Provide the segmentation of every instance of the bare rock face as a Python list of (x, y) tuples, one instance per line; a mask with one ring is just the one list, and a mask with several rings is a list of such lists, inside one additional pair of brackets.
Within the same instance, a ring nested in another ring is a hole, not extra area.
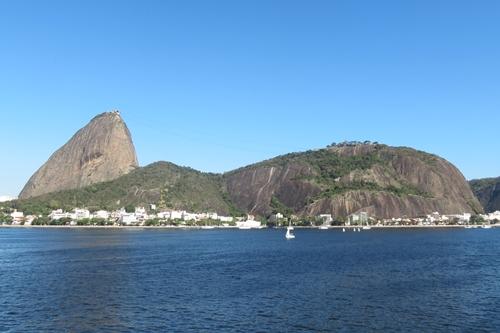
[(55, 152), (45, 164), (32, 176), (19, 195), (19, 199), (25, 199), (53, 192), (84, 187), (95, 183), (113, 180), (125, 174), (138, 167), (138, 162), (130, 133), (118, 111), (101, 114), (92, 119), (90, 123), (75, 134), (65, 145)]
[(232, 200), (240, 209), (256, 214), (265, 216), (286, 207), (301, 216), (315, 216), (319, 214), (331, 214), (337, 217), (345, 217), (353, 213), (364, 211), (375, 217), (386, 218), (407, 216), (412, 217), (438, 212), (445, 214), (472, 212), (479, 213), (483, 210), (464, 177), (456, 167), (440, 157), (408, 148), (399, 148), (376, 144), (357, 144), (351, 145), (335, 146), (320, 150), (283, 156), (234, 171), (224, 175), (228, 192)]
[(470, 181), (471, 187), (487, 213), (491, 213), (500, 210), (500, 177), (498, 178), (493, 178), (479, 179)]

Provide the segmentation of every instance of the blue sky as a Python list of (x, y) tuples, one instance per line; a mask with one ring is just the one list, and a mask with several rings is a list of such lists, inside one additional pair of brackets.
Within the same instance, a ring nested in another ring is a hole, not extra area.
[(441, 155), (457, 165), (467, 178), (500, 176), (500, 157), (498, 143), (500, 116), (500, 2), (478, 0), (354, 1), (275, 1), (271, 0), (225, 1), (21, 1), (0, 1), (0, 147), (3, 155), (0, 165), (0, 194), (16, 195), (34, 171), (61, 145), (98, 113), (119, 109), (131, 130), (141, 166), (162, 159), (206, 171), (221, 172), (284, 153), (322, 147), (332, 142), (367, 139), (398, 146), (409, 146)]

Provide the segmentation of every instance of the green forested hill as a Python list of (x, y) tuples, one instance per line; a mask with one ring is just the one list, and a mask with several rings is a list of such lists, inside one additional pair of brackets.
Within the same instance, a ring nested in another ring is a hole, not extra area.
[(182, 167), (166, 162), (157, 162), (145, 167), (137, 169), (128, 174), (113, 181), (95, 184), (81, 189), (63, 191), (44, 195), (30, 199), (13, 202), (15, 207), (27, 213), (46, 213), (53, 209), (62, 208), (69, 211), (75, 207), (86, 207), (91, 210), (97, 210), (101, 209), (112, 210), (131, 205), (136, 206), (147, 205), (152, 203), (161, 205), (166, 208), (181, 209), (192, 211), (216, 211), (220, 213), (238, 213), (232, 206), (225, 193), (220, 175), (199, 172), (190, 168)]

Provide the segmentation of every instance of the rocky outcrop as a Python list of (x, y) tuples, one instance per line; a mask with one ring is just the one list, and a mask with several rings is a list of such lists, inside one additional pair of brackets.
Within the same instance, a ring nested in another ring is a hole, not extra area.
[(408, 148), (396, 148), (383, 145), (364, 144), (349, 146), (334, 146), (327, 149), (283, 156), (234, 171), (224, 175), (228, 192), (233, 202), (240, 208), (254, 214), (267, 215), (277, 210), (276, 203), (290, 208), (299, 215), (308, 216), (329, 213), (340, 218), (356, 212), (364, 211), (381, 218), (424, 215), (437, 211), (444, 214), (471, 212), (482, 212), (482, 207), (474, 196), (466, 180), (457, 168), (445, 160), (436, 156)]
[(474, 193), (479, 200), (483, 207), (486, 212), (489, 213), (497, 211), (500, 211), (500, 177), (498, 178), (493, 178), (479, 179), (470, 181), (470, 183)]
[(64, 190), (80, 188), (96, 183), (113, 180), (128, 173), (139, 166), (129, 130), (118, 112), (114, 111), (101, 114), (92, 119), (89, 124), (80, 130), (62, 147), (53, 154), (50, 158), (30, 179), (18, 197), (24, 199), (33, 197), (48, 193)]

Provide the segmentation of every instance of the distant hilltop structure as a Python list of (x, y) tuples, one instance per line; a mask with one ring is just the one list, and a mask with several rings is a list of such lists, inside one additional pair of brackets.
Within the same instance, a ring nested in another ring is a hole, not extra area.
[(63, 146), (52, 155), (49, 159), (30, 179), (18, 197), (24, 199), (62, 190), (75, 189), (87, 186), (95, 183), (113, 180), (128, 173), (138, 167), (138, 163), (135, 150), (130, 133), (118, 110), (114, 110), (99, 115), (92, 119), (88, 125), (81, 129)]
[(335, 143), (335, 142), (327, 146), (328, 147), (350, 147), (366, 145), (379, 145), (379, 143), (375, 141), (376, 142), (374, 142), (367, 140), (365, 141), (344, 141), (339, 143)]

